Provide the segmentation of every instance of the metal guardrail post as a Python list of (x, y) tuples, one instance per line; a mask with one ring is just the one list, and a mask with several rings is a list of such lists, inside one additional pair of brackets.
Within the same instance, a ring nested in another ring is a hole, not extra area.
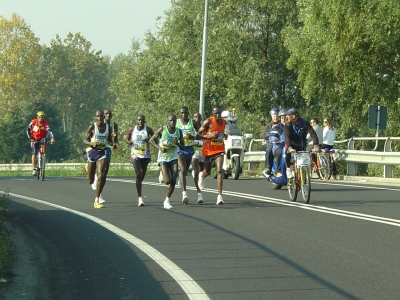
[[(384, 169), (383, 174), (384, 178), (393, 178), (393, 165), (384, 165)], [(390, 137), (388, 137), (385, 142), (384, 147), (384, 152), (391, 152), (391, 141)]]
[[(354, 162), (348, 162), (347, 165), (347, 175), (350, 176), (355, 176), (357, 175), (358, 163)], [(350, 150), (354, 150), (354, 141), (353, 137), (349, 139), (348, 144), (348, 149)]]

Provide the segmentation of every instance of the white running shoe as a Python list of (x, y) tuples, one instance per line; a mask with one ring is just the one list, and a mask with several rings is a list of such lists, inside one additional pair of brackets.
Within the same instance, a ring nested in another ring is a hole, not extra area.
[(176, 183), (176, 187), (175, 185), (176, 188), (181, 188), (181, 184), (179, 176)]
[(184, 205), (185, 205), (189, 203), (189, 198), (186, 196), (188, 195), (184, 196), (183, 195), (182, 202)]
[(163, 175), (161, 171), (160, 170), (159, 179), (159, 183), (162, 184), (164, 183)]
[(174, 207), (170, 204), (169, 200), (165, 200), (164, 203), (164, 208), (167, 209), (171, 209)]
[(95, 175), (94, 177), (94, 181), (91, 185), (92, 189), (95, 190), (97, 189), (98, 178), (96, 173)]
[(286, 168), (286, 174), (288, 179), (295, 177), (293, 175), (293, 174), (292, 170), (290, 168)]
[(101, 204), (106, 202), (104, 198), (102, 196), (102, 192), (99, 197), (98, 202)]
[(144, 203), (142, 197), (139, 197), (138, 201), (138, 205), (139, 207), (144, 206), (146, 205)]
[(204, 201), (202, 196), (201, 193), (198, 193), (198, 198), (197, 202), (198, 204), (202, 204)]
[(222, 196), (223, 195), (218, 195), (217, 198), (217, 203), (215, 204), (219, 205), (223, 205), (224, 203)]
[(199, 189), (202, 190), (204, 189), (204, 180), (202, 176), (202, 171), (200, 174), (199, 172), (199, 176), (198, 185)]

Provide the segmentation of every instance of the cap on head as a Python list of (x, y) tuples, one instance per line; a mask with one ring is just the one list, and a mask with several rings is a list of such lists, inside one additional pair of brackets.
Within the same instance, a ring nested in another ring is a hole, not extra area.
[(286, 116), (288, 111), (287, 109), (283, 109), (281, 110), (280, 110), (278, 115), (281, 116)]
[(274, 108), (272, 109), (271, 109), (270, 113), (271, 117), (275, 115), (278, 115), (279, 113), (279, 109), (278, 108)]
[(45, 113), (42, 111), (38, 111), (37, 114), (38, 117), (45, 117)]
[(292, 115), (299, 116), (299, 111), (295, 108), (291, 108), (287, 111), (287, 115)]

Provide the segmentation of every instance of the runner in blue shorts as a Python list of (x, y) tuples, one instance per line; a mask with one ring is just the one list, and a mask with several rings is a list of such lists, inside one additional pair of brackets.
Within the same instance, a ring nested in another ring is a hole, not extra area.
[[(194, 140), (196, 137), (196, 132), (198, 131), (199, 127), (198, 123), (188, 118), (189, 113), (187, 106), (182, 106), (179, 110), (180, 117), (177, 121), (176, 127), (182, 130), (184, 141), (185, 148), (183, 152), (178, 151), (178, 163), (180, 171), (180, 178), (182, 189), (182, 203), (186, 205), (189, 201), (186, 191), (186, 176), (189, 168), (191, 164), (194, 153)], [(197, 183), (195, 183), (195, 184), (198, 189)]]
[(104, 112), (99, 110), (95, 113), (96, 122), (90, 125), (88, 129), (84, 140), (84, 144), (88, 146), (86, 153), (88, 161), (88, 178), (89, 184), (93, 184), (97, 168), (97, 174), (98, 180), (96, 188), (96, 195), (94, 203), (94, 208), (102, 208), (103, 204), (99, 202), (106, 180), (106, 147), (107, 143), (113, 146), (112, 135), (108, 125), (104, 121)]

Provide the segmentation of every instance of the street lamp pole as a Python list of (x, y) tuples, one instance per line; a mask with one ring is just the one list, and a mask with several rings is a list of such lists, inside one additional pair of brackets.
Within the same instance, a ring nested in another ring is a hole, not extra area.
[(205, 9), (204, 18), (203, 39), (202, 53), (201, 74), (201, 79), (199, 108), (199, 112), (202, 116), (204, 121), (205, 118), (204, 115), (205, 91), (205, 87), (206, 67), (206, 61), (207, 47), (208, 25), (208, 0), (205, 0)]

